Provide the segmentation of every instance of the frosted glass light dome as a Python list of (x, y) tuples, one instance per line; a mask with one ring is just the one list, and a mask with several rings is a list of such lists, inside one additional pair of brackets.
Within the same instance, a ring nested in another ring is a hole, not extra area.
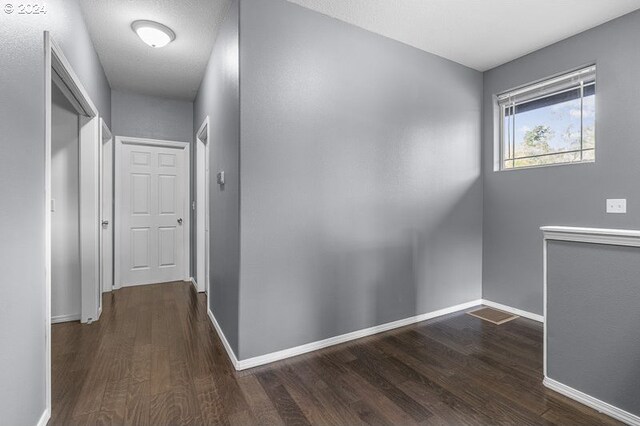
[(160, 48), (165, 46), (175, 39), (175, 33), (169, 28), (157, 22), (145, 20), (137, 20), (132, 23), (131, 27), (144, 43), (154, 48)]

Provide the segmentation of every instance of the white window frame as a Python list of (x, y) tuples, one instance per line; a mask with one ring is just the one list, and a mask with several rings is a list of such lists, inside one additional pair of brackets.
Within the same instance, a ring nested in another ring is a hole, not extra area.
[[(577, 150), (547, 154), (537, 156), (508, 159), (505, 155), (505, 111), (509, 108), (515, 108), (517, 105), (579, 88), (582, 92), (580, 100), (584, 99), (584, 88), (592, 84), (597, 87), (596, 76), (596, 63), (566, 72), (512, 89), (499, 94), (495, 98), (499, 116), (496, 122), (498, 129), (495, 150), (496, 151), (494, 171), (511, 171), (534, 168), (591, 163), (595, 163), (595, 146), (586, 150), (594, 150), (594, 159), (582, 159), (578, 161), (564, 162), (526, 166), (515, 166), (515, 160), (527, 158), (531, 158), (577, 152), (584, 153), (583, 144), (584, 135), (581, 134), (581, 148)], [(514, 140), (513, 146), (515, 150), (515, 126), (511, 126), (509, 130)], [(513, 167), (505, 167), (505, 161), (514, 161)], [(581, 116), (581, 133), (583, 133), (582, 120)]]

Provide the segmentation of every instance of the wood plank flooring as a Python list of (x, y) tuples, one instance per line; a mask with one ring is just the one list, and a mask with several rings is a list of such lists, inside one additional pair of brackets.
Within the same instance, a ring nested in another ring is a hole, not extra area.
[(611, 419), (544, 388), (542, 384), (542, 326), (522, 318), (497, 326), (460, 313), (417, 324), (243, 372), (235, 372), (206, 314), (205, 296), (194, 292), (189, 284), (180, 282), (122, 289), (105, 296), (103, 314), (99, 322), (83, 326), (76, 322), (54, 325), (52, 337), (52, 425), (130, 424), (135, 425), (197, 425), (204, 424), (263, 425), (304, 424), (351, 425), (361, 424), (442, 425), (511, 424), (523, 425), (546, 424), (577, 425), (618, 424)]

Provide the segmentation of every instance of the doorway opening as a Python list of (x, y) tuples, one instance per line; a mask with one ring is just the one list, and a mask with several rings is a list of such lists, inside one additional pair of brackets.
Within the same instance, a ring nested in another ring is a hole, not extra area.
[(210, 172), (209, 141), (209, 117), (207, 116), (196, 134), (196, 281), (196, 288), (198, 292), (205, 292), (209, 297), (210, 275), (210, 221), (209, 211), (210, 207), (209, 198)]
[(51, 218), (51, 323), (57, 323), (81, 320), (81, 284), (79, 206), (79, 115), (73, 106), (63, 94), (57, 84), (52, 84), (51, 114), (51, 203), (50, 208)]
[[(45, 392), (47, 416), (51, 413), (51, 323), (79, 320), (83, 323), (90, 323), (99, 319), (101, 313), (99, 220), (100, 214), (99, 166), (101, 153), (99, 135), (99, 118), (97, 110), (60, 48), (51, 37), (49, 32), (45, 32), (45, 196), (44, 214), (45, 224), (45, 337), (46, 345), (45, 368)], [(55, 297), (55, 312), (52, 308), (52, 290)]]

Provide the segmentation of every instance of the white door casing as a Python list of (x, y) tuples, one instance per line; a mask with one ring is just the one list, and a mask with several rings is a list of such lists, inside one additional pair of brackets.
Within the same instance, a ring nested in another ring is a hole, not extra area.
[(116, 137), (116, 287), (158, 283), (188, 279), (189, 251), (189, 143), (136, 138)]
[(97, 115), (93, 117), (80, 116), (80, 141), (79, 145), (80, 171), (79, 197), (80, 205), (80, 243), (81, 271), (81, 322), (90, 323), (99, 319), (101, 295), (100, 288), (100, 203), (100, 168), (101, 146), (99, 135), (100, 123)]
[(201, 126), (196, 135), (196, 169), (197, 174), (196, 181), (197, 233), (196, 239), (197, 247), (196, 274), (197, 290), (201, 292), (205, 291), (210, 298), (209, 286), (210, 284), (209, 258), (210, 260), (209, 250), (210, 246), (209, 219), (209, 186), (210, 180), (209, 167), (209, 117), (207, 116)]
[[(101, 217), (102, 221), (101, 234), (101, 293), (110, 292), (113, 286), (113, 231), (114, 227), (113, 220), (113, 181), (114, 177), (113, 162), (113, 138), (110, 131), (101, 118), (102, 163), (101, 161)], [(100, 310), (102, 307), (102, 298), (100, 298)]]

